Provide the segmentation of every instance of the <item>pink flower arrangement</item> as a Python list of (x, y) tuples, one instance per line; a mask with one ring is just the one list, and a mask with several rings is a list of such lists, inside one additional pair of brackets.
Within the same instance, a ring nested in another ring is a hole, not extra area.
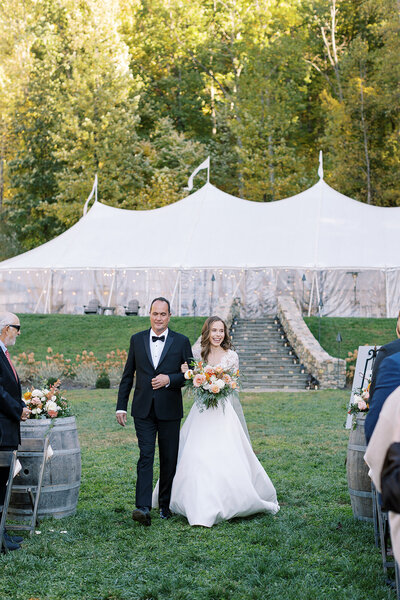
[(60, 382), (58, 379), (55, 383), (46, 388), (40, 389), (32, 389), (27, 391), (22, 395), (25, 403), (30, 410), (29, 419), (53, 419), (59, 417), (65, 417), (71, 414), (70, 408), (66, 399), (62, 394), (60, 387)]
[[(348, 412), (348, 414), (355, 415), (361, 412), (368, 412), (369, 408), (369, 396), (370, 382), (369, 380), (367, 387), (358, 389), (354, 392), (353, 396), (352, 403)], [(357, 422), (353, 421), (353, 426), (354, 428)]]

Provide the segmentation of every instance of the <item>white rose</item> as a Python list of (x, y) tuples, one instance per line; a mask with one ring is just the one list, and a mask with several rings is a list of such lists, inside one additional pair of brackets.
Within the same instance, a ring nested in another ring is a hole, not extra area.
[(351, 403), (355, 404), (359, 404), (357, 403), (362, 400), (361, 396), (357, 394), (354, 394), (353, 398), (353, 402)]
[(33, 409), (32, 408), (32, 413), (35, 414), (40, 414), (42, 411), (42, 409), (38, 407), (37, 407)]
[(35, 397), (40, 398), (44, 396), (43, 392), (40, 390), (36, 389), (32, 391), (32, 397)]
[(187, 380), (191, 379), (193, 376), (193, 371), (191, 370), (189, 370), (185, 372), (184, 377)]
[(219, 379), (216, 382), (216, 383), (218, 386), (220, 390), (224, 388), (225, 386), (225, 382), (223, 380)]
[(45, 407), (47, 411), (51, 410), (52, 411), (58, 411), (59, 409), (58, 404), (57, 406), (56, 402), (50, 400), (46, 403)]

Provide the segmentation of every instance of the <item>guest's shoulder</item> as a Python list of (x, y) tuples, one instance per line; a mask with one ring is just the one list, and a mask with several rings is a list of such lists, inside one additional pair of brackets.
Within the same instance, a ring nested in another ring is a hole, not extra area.
[(379, 352), (385, 353), (387, 355), (393, 354), (399, 352), (400, 352), (400, 339), (396, 339), (380, 347), (378, 351)]

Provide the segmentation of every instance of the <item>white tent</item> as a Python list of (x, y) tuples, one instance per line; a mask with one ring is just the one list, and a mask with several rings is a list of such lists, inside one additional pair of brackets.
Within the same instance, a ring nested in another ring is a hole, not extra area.
[(153, 296), (163, 294), (172, 298), (175, 314), (206, 314), (222, 300), (235, 296), (241, 297), (244, 312), (247, 316), (274, 313), (276, 294), (285, 291), (296, 296), (310, 312), (319, 305), (325, 315), (397, 316), (400, 285), (400, 208), (385, 208), (366, 205), (338, 193), (321, 179), (315, 186), (293, 197), (270, 203), (251, 202), (226, 194), (209, 183), (193, 194), (171, 205), (148, 211), (130, 211), (107, 206), (97, 201), (81, 220), (57, 238), (30, 251), (0, 263), (0, 306), (9, 310), (79, 312), (91, 297), (97, 297), (102, 305), (121, 307), (132, 298), (138, 298), (144, 315)]

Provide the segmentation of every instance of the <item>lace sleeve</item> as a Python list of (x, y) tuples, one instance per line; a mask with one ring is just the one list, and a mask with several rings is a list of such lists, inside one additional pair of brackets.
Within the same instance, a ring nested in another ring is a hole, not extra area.
[(200, 343), (197, 343), (197, 342), (193, 345), (192, 349), (193, 357), (196, 360), (200, 360), (201, 358), (201, 348)]
[(229, 367), (233, 370), (239, 369), (239, 360), (238, 355), (235, 351), (231, 350), (229, 350), (229, 358), (228, 356), (229, 362)]

